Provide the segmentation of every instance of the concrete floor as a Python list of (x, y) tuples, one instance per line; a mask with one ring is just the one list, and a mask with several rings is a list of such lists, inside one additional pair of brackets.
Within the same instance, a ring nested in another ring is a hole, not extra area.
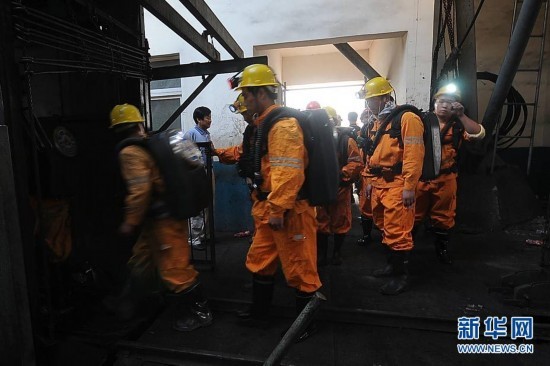
[[(359, 235), (358, 219), (343, 249), (344, 263), (340, 266), (327, 266), (320, 270), (323, 286), (321, 291), (328, 299), (318, 314), (320, 330), (307, 341), (293, 346), (282, 364), (295, 365), (487, 365), (496, 362), (507, 365), (543, 365), (550, 359), (550, 344), (546, 341), (535, 341), (535, 353), (531, 355), (459, 355), (456, 348), (458, 343), (456, 331), (457, 316), (499, 316), (536, 315), (547, 338), (550, 311), (547, 307), (535, 308), (521, 308), (508, 305), (503, 301), (511, 294), (491, 291), (500, 287), (500, 277), (520, 270), (537, 269), (541, 250), (537, 247), (527, 246), (521, 229), (514, 232), (495, 232), (479, 235), (456, 234), (450, 244), (455, 264), (451, 266), (440, 265), (436, 260), (429, 234), (421, 233), (411, 260), (412, 285), (409, 291), (395, 297), (382, 296), (377, 289), (384, 282), (369, 275), (373, 269), (384, 263), (383, 251), (376, 232), (373, 243), (367, 247), (359, 247), (355, 243)], [(262, 364), (280, 340), (280, 335), (292, 322), (294, 291), (287, 287), (281, 274), (277, 276), (272, 324), (265, 330), (243, 327), (239, 325), (233, 312), (239, 305), (250, 300), (250, 276), (244, 267), (244, 259), (249, 245), (247, 239), (235, 239), (228, 233), (220, 233), (216, 249), (217, 264), (214, 271), (204, 269), (201, 273), (201, 278), (215, 310), (215, 321), (211, 326), (186, 334), (171, 330), (171, 323), (176, 316), (177, 303), (170, 300), (170, 305), (138, 339), (119, 355), (116, 365), (199, 365)], [(496, 343), (512, 343), (510, 339), (501, 339)], [(481, 338), (479, 343), (490, 342)]]

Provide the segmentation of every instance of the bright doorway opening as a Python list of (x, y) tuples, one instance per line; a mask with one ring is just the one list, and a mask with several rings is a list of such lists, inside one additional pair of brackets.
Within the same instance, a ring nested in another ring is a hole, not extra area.
[(329, 83), (288, 86), (286, 92), (286, 105), (290, 107), (303, 110), (310, 101), (318, 101), (322, 107), (329, 106), (333, 107), (342, 118), (342, 126), (348, 126), (349, 124), (347, 117), (349, 112), (355, 112), (360, 116), (365, 108), (365, 104), (363, 99), (358, 99), (356, 93), (361, 89), (363, 82), (359, 80), (358, 81), (338, 82)]

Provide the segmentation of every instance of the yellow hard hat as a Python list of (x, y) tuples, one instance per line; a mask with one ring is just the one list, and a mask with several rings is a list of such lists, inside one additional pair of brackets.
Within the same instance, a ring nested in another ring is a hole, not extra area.
[(241, 114), (247, 111), (246, 104), (245, 104), (243, 95), (239, 94), (237, 98), (233, 104), (229, 105), (229, 109), (234, 113), (239, 113)]
[(243, 70), (241, 79), (239, 85), (235, 89), (239, 90), (246, 87), (271, 86), (278, 86), (279, 84), (276, 79), (273, 70), (269, 66), (262, 64), (254, 64), (248, 66)]
[(381, 77), (374, 77), (366, 82), (363, 88), (364, 90), (364, 98), (366, 99), (391, 93), (394, 90), (390, 84), (385, 78)]
[(333, 107), (329, 106), (325, 106), (324, 108), (328, 115), (335, 120), (337, 120), (338, 116), (336, 111)]
[(456, 84), (452, 83), (450, 83), (438, 89), (433, 98), (436, 99), (440, 97), (442, 95), (450, 95), (454, 96), (459, 102), (461, 99), (461, 93)]
[(144, 122), (144, 119), (136, 106), (129, 104), (123, 104), (121, 105), (116, 105), (112, 110), (110, 114), (110, 119), (111, 123), (110, 128), (112, 128), (120, 124), (129, 123), (135, 123)]

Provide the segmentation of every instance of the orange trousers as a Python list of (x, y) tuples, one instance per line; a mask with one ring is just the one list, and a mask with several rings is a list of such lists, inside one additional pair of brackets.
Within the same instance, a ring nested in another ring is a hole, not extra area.
[(415, 215), (414, 206), (408, 209), (404, 207), (402, 197), (404, 187), (394, 187), (382, 188), (372, 187), (371, 197), (372, 199), (372, 212), (375, 225), (383, 231), (383, 243), (390, 247), (393, 251), (412, 250), (413, 246), (412, 231), (414, 225)]
[(352, 217), (351, 216), (351, 202), (352, 186), (347, 187), (341, 187), (338, 189), (337, 202), (333, 204), (317, 208), (317, 217), (318, 227), (317, 225), (318, 232), (325, 234), (346, 234), (351, 228)]
[(429, 217), (432, 225), (436, 228), (447, 230), (453, 228), (455, 224), (456, 208), (456, 195), (457, 189), (456, 172), (450, 174), (442, 175), (433, 180), (424, 182), (420, 181), (417, 187), (416, 193), (415, 222), (420, 223), (425, 217)]
[(133, 274), (141, 277), (148, 276), (157, 271), (162, 281), (170, 291), (177, 293), (181, 292), (188, 288), (196, 282), (198, 273), (190, 263), (190, 248), (188, 242), (188, 229), (187, 220), (177, 220), (170, 218), (163, 219), (147, 220), (139, 238), (133, 249), (133, 254), (128, 263)]
[(359, 208), (361, 212), (361, 216), (372, 219), (372, 212), (371, 199), (367, 199), (366, 194), (366, 188), (370, 182), (370, 178), (365, 176), (361, 176), (362, 183), (360, 188), (359, 191)]
[(274, 231), (268, 224), (269, 212), (267, 208), (267, 201), (255, 201), (253, 209), (253, 213), (256, 230), (252, 244), (247, 255), (246, 264), (247, 269), (254, 274), (265, 276), (273, 276), (276, 272), (279, 259), (288, 285), (303, 292), (313, 292), (319, 289), (321, 285), (317, 270), (316, 226), (315, 209), (309, 205), (306, 200), (296, 201), (295, 207), (285, 213), (283, 230)]

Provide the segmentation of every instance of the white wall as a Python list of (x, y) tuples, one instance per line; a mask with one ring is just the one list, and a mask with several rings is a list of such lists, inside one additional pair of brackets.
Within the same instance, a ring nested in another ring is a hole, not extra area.
[[(244, 51), (245, 56), (253, 56), (254, 46), (342, 37), (348, 37), (403, 32), (407, 36), (387, 42), (400, 42), (402, 51), (395, 51), (391, 59), (403, 58), (403, 66), (392, 66), (388, 68), (394, 83), (398, 84), (400, 102), (412, 102), (423, 108), (428, 106), (433, 31), (434, 1), (422, 0), (365, 0), (361, 1), (345, 0), (256, 1), (244, 0), (223, 1), (219, 0), (206, 0), (210, 7)], [(240, 135), (235, 132), (242, 126), (236, 117), (227, 111), (226, 106), (234, 100), (236, 93), (228, 90), (226, 79), (231, 75), (220, 75), (209, 85), (189, 107), (183, 118), (184, 128), (190, 128), (193, 124), (191, 116), (193, 109), (200, 105), (206, 105), (213, 110), (212, 138), (217, 146), (223, 146), (239, 142)], [(151, 55), (179, 52), (182, 63), (207, 61), (204, 57), (181, 40), (151, 15), (146, 13), (146, 35), (149, 41)], [(187, 78), (182, 80), (183, 99), (192, 92), (200, 82), (200, 78)], [(200, 33), (203, 29), (176, 0), (168, 0)], [(269, 59), (269, 64), (280, 71), (283, 61), (281, 56)], [(214, 42), (223, 59), (230, 58), (220, 45)], [(388, 45), (381, 43), (377, 52), (381, 58)]]
[[(363, 80), (363, 74), (356, 68), (340, 53), (335, 52), (325, 54), (293, 56), (289, 57), (283, 57), (282, 68), (282, 78), (289, 86), (294, 85), (303, 85), (315, 83), (330, 83), (334, 82)], [(358, 53), (364, 58), (368, 59), (368, 51), (362, 51)]]
[[(374, 41), (370, 49), (370, 65), (382, 75), (388, 78), (395, 90), (397, 98), (397, 103), (402, 104), (406, 102), (420, 105), (426, 109), (427, 98), (425, 94), (416, 91), (414, 85), (416, 84), (409, 85), (407, 76), (404, 66), (406, 63), (402, 61), (405, 60), (406, 35), (398, 38), (393, 38), (379, 39)], [(422, 97), (425, 100), (417, 100)]]

